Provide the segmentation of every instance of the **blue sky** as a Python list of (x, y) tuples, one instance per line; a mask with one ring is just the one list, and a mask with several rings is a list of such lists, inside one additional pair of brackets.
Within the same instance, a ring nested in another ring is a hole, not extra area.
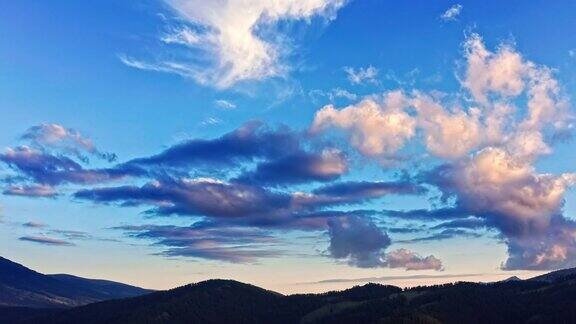
[(239, 1), (149, 0), (132, 3), (105, 0), (90, 4), (70, 1), (20, 1), (3, 4), (0, 16), (0, 105), (2, 112), (0, 174), (2, 178), (0, 254), (44, 272), (63, 272), (118, 280), (153, 288), (166, 288), (213, 277), (235, 278), (284, 292), (337, 290), (371, 278), (402, 286), (458, 280), (492, 280), (576, 265), (574, 184), (571, 97), (576, 88), (575, 4), (568, 2), (521, 1), (489, 2), (338, 0), (289, 1), (274, 5), (264, 1)]

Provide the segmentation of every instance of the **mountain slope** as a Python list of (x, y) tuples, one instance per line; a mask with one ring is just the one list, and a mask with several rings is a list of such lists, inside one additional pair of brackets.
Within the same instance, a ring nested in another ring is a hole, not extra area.
[(538, 280), (517, 280), (496, 282), (487, 284), (463, 282), (441, 285), (403, 289), (397, 287), (371, 284), (342, 291), (319, 294), (306, 294), (286, 296), (253, 286), (230, 280), (211, 280), (170, 290), (127, 299), (107, 301), (38, 316), (21, 323), (63, 324), (72, 323), (259, 323), (441, 323), (576, 323), (576, 277), (550, 273), (559, 280), (549, 282)]
[(111, 299), (139, 296), (151, 291), (110, 281), (88, 279), (67, 275), (44, 275), (4, 258), (0, 257), (0, 306), (7, 307), (33, 307), (40, 308), (69, 307), (83, 305), (94, 302)]
[(571, 268), (567, 269), (564, 269), (551, 272), (538, 276), (529, 279), (527, 280), (534, 281), (539, 281), (551, 283), (555, 282), (555, 281), (564, 279), (569, 277), (573, 277), (576, 276), (576, 268)]

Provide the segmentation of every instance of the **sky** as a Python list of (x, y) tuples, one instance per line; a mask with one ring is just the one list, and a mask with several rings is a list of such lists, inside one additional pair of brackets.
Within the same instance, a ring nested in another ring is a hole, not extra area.
[(572, 98), (576, 90), (575, 2), (515, 1), (245, 0), (41, 1), (27, 0), (2, 3), (0, 18), (0, 255), (44, 273), (64, 273), (119, 281), (154, 289), (165, 289), (212, 278), (232, 278), (284, 293), (317, 292), (371, 282), (410, 286), (458, 281), (495, 281), (515, 275), (524, 278), (552, 270), (576, 266), (576, 210)]

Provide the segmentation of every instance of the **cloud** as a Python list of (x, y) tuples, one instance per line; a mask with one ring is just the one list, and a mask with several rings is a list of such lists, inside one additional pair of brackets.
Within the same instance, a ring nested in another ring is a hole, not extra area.
[(43, 223), (32, 221), (21, 224), (23, 227), (34, 228), (43, 228), (47, 227), (47, 225)]
[(294, 153), (274, 160), (259, 163), (254, 171), (247, 172), (239, 177), (236, 181), (254, 184), (273, 185), (281, 185), (302, 183), (306, 183), (316, 181), (325, 182), (335, 180), (348, 172), (348, 164), (345, 154), (337, 150), (330, 149), (326, 149), (318, 153), (311, 153), (300, 151)]
[(390, 268), (404, 268), (407, 270), (430, 270), (443, 271), (443, 266), (441, 261), (432, 255), (427, 256), (423, 257), (412, 251), (405, 249), (398, 249), (393, 251), (386, 253), (385, 260), (385, 265)]
[(96, 148), (91, 139), (84, 136), (79, 132), (73, 129), (67, 128), (58, 124), (46, 124), (48, 123), (30, 127), (21, 137), (21, 139), (29, 141), (33, 146), (43, 148), (48, 147), (61, 149), (72, 153), (83, 160), (88, 159), (81, 153), (83, 152), (88, 153), (102, 159), (112, 162), (117, 158), (115, 154), (103, 152)]
[(345, 67), (344, 70), (350, 83), (354, 85), (365, 83), (377, 84), (378, 82), (377, 78), (378, 74), (378, 70), (373, 66), (369, 66), (365, 68), (361, 67), (355, 70), (353, 67)]
[(445, 11), (440, 17), (442, 20), (447, 21), (454, 20), (461, 14), (463, 7), (461, 4), (455, 4)]
[(552, 153), (546, 139), (571, 131), (573, 117), (568, 110), (568, 102), (550, 68), (525, 60), (511, 45), (501, 45), (495, 53), (487, 49), (479, 35), (473, 34), (464, 42), (466, 65), (460, 84), (466, 92), (458, 95), (470, 95), (474, 101), (463, 104), (445, 100), (454, 96), (440, 96), (435, 92), (428, 93), (415, 90), (408, 94), (399, 90), (386, 93), (382, 96), (369, 96), (356, 104), (340, 109), (328, 105), (317, 111), (310, 129), (312, 134), (320, 134), (329, 129), (339, 129), (347, 134), (350, 144), (365, 156), (386, 161), (402, 160), (398, 152), (413, 139), (423, 142), (430, 153), (442, 159), (459, 159), (475, 151), (489, 146), (502, 147), (514, 154), (533, 160), (539, 155)]
[(565, 193), (568, 187), (574, 184), (576, 177), (572, 174), (564, 174), (557, 176), (549, 174), (538, 174), (527, 160), (521, 160), (501, 149), (488, 148), (479, 152), (469, 159), (455, 164), (443, 165), (427, 175), (428, 181), (438, 187), (445, 195), (454, 197), (458, 209), (465, 213), (484, 219), (487, 225), (498, 229), (502, 234), (509, 251), (509, 258), (503, 266), (508, 269), (555, 269), (573, 265), (576, 254), (576, 244), (571, 235), (576, 233), (573, 223), (562, 216), (562, 208)]
[(387, 267), (392, 268), (403, 268), (407, 270), (426, 270), (430, 269), (439, 271), (443, 270), (442, 262), (432, 255), (423, 258), (414, 252), (404, 249), (400, 249), (385, 253), (385, 249), (391, 245), (391, 241), (386, 232), (379, 228), (369, 219), (357, 217), (348, 217), (339, 219), (332, 219), (328, 221), (329, 229), (330, 245), (328, 250), (332, 258), (344, 260), (350, 265), (363, 268)]
[(483, 126), (480, 121), (480, 111), (477, 109), (471, 109), (467, 112), (460, 109), (455, 109), (448, 111), (439, 103), (433, 100), (432, 98), (421, 93), (416, 93), (411, 102), (418, 115), (417, 124), (424, 132), (424, 140), (428, 151), (439, 157), (447, 159), (455, 159), (463, 156), (483, 142), (482, 133)]
[[(9, 167), (18, 172), (23, 176), (41, 185), (56, 185), (66, 183), (91, 184), (119, 179), (133, 173), (133, 170), (115, 168), (101, 169), (85, 169), (81, 165), (70, 158), (63, 155), (55, 155), (36, 149), (26, 146), (20, 146), (15, 148), (8, 148), (5, 152), (0, 154), (0, 161), (6, 163)], [(36, 186), (21, 187), (32, 190), (27, 193), (35, 193), (32, 189), (35, 189), (37, 194), (42, 192), (37, 190), (43, 188)], [(12, 192), (8, 188), (8, 193), (18, 193), (18, 190)], [(23, 189), (22, 194), (27, 192)], [(49, 188), (44, 186), (44, 189)]]
[(74, 246), (74, 244), (70, 242), (54, 238), (47, 237), (43, 236), (24, 236), (19, 238), (19, 240), (24, 241), (36, 243), (44, 245), (55, 246)]
[(201, 178), (197, 179), (166, 179), (162, 181), (157, 180), (140, 187), (134, 186), (127, 186), (81, 190), (73, 196), (78, 199), (85, 199), (97, 202), (110, 202), (121, 201), (124, 205), (131, 206), (150, 204), (156, 206), (152, 212), (162, 215), (176, 214), (181, 215), (193, 215), (215, 217), (237, 217), (266, 214), (278, 209), (288, 208), (291, 201), (290, 196), (282, 193), (274, 193), (261, 188), (239, 184), (226, 183), (215, 179)]
[(287, 35), (276, 28), (277, 23), (289, 21), (308, 21), (318, 16), (328, 20), (333, 19), (338, 9), (345, 4), (345, 0), (293, 0), (276, 2), (257, 0), (245, 2), (235, 1), (165, 0), (179, 18), (180, 26), (173, 28), (162, 36), (161, 40), (168, 45), (178, 46), (186, 52), (180, 59), (147, 63), (125, 57), (121, 58), (124, 63), (135, 68), (174, 73), (191, 78), (200, 83), (220, 88), (228, 88), (239, 82), (264, 79), (284, 75), (291, 69), (285, 59), (290, 55), (291, 45)]
[(476, 238), (481, 236), (480, 234), (463, 230), (459, 228), (449, 228), (442, 231), (428, 236), (412, 238), (410, 239), (399, 241), (397, 242), (407, 243), (422, 242), (437, 241), (455, 238), (456, 237), (461, 237)]
[(57, 191), (52, 186), (48, 185), (36, 184), (30, 185), (9, 185), (3, 192), (4, 195), (20, 196), (29, 197), (40, 197), (53, 198), (58, 195)]
[[(439, 160), (440, 165), (415, 177), (414, 183), (430, 185), (440, 190), (439, 205), (430, 210), (381, 211), (389, 217), (422, 220), (452, 220), (439, 225), (436, 229), (444, 228), (442, 232), (414, 240), (435, 240), (461, 235), (478, 235), (462, 229), (485, 227), (499, 231), (502, 241), (508, 246), (508, 258), (502, 266), (506, 269), (554, 269), (574, 266), (576, 243), (573, 239), (576, 225), (562, 214), (566, 190), (575, 184), (576, 175), (572, 173), (557, 174), (539, 173), (534, 166), (540, 156), (553, 153), (552, 145), (557, 134), (569, 132), (573, 127), (568, 100), (551, 69), (527, 60), (509, 44), (503, 44), (493, 51), (487, 49), (479, 35), (473, 34), (464, 41), (464, 72), (461, 77), (462, 92), (452, 95), (414, 90), (410, 93), (399, 91), (384, 94), (384, 98), (396, 93), (395, 106), (375, 100), (376, 96), (369, 96), (358, 103), (338, 110), (332, 106), (325, 106), (317, 112), (311, 127), (311, 134), (318, 134), (334, 127), (347, 134), (350, 145), (364, 155), (378, 161), (399, 159), (399, 152), (414, 139)], [(458, 97), (465, 98), (462, 103)]]
[[(313, 282), (308, 282), (304, 284), (319, 284), (342, 283), (352, 283), (375, 282), (381, 282), (398, 280), (419, 279), (452, 279), (474, 277), (479, 277), (484, 276), (487, 274), (479, 273), (472, 273), (468, 274), (450, 274), (428, 275), (426, 274), (410, 275), (388, 276), (372, 277), (345, 279), (330, 279)], [(508, 274), (505, 275), (509, 276)]]
[(219, 99), (215, 101), (215, 104), (218, 108), (226, 110), (232, 110), (237, 108), (236, 104), (233, 103), (229, 101), (221, 99)]
[(470, 216), (469, 212), (461, 210), (457, 208), (451, 207), (443, 207), (445, 208), (427, 209), (418, 209), (402, 211), (398, 210), (382, 210), (382, 213), (390, 217), (395, 218), (400, 218), (412, 220), (441, 220), (458, 218), (462, 218)]
[(486, 217), (505, 233), (514, 234), (537, 232), (548, 227), (552, 217), (560, 213), (564, 195), (568, 186), (574, 183), (576, 176), (569, 174), (557, 176), (546, 174), (537, 174), (532, 166), (525, 161), (519, 160), (502, 149), (494, 148), (486, 148), (469, 159), (453, 164), (446, 164), (434, 170), (427, 175), (427, 180), (438, 187), (447, 195), (456, 195), (457, 203), (460, 209), (481, 217)]
[(259, 122), (249, 122), (235, 130), (215, 139), (194, 139), (172, 146), (160, 153), (149, 157), (134, 159), (125, 163), (124, 166), (151, 167), (165, 167), (186, 168), (192, 166), (236, 166), (242, 162), (250, 162), (257, 158), (275, 158), (297, 150), (300, 145), (300, 140), (297, 134), (285, 128), (281, 128), (274, 130)]
[(469, 229), (476, 229), (485, 228), (487, 225), (485, 220), (478, 218), (472, 217), (462, 219), (458, 219), (441, 223), (432, 227), (432, 229), (460, 229), (464, 228)]
[(416, 121), (405, 110), (407, 102), (403, 92), (396, 91), (388, 93), (381, 97), (367, 98), (357, 104), (338, 110), (331, 105), (326, 106), (317, 112), (310, 130), (312, 134), (318, 134), (330, 128), (338, 128), (343, 130), (347, 133), (351, 144), (363, 154), (374, 157), (379, 156), (386, 158), (393, 158), (395, 154), (404, 144), (408, 140), (415, 135)]
[(383, 251), (392, 243), (387, 234), (380, 229), (373, 223), (358, 217), (349, 217), (342, 220), (332, 220), (328, 221), (329, 227), (330, 245), (328, 250), (333, 258), (340, 259), (344, 259), (351, 265), (364, 268), (379, 267), (382, 263), (381, 259)]
[(160, 254), (168, 256), (189, 257), (238, 263), (255, 263), (259, 258), (277, 257), (284, 252), (270, 247), (279, 242), (269, 232), (253, 228), (233, 227), (223, 227), (213, 228), (194, 225), (187, 227), (169, 226), (143, 225), (141, 226), (125, 226), (114, 228), (127, 232), (130, 236), (140, 239), (148, 239), (154, 241), (154, 245), (167, 248)]
[(379, 182), (359, 181), (357, 182), (343, 182), (327, 185), (316, 189), (312, 192), (317, 195), (324, 196), (337, 197), (343, 200), (350, 201), (360, 201), (371, 198), (381, 197), (385, 195), (395, 194), (410, 195), (419, 195), (425, 193), (425, 188), (408, 182), (396, 181), (398, 182)]

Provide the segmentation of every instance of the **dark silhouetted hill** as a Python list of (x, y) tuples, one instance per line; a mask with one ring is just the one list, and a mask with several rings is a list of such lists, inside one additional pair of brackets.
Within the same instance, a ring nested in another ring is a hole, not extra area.
[(248, 323), (402, 323), (406, 324), (447, 323), (576, 323), (576, 276), (566, 269), (527, 280), (507, 280), (491, 283), (473, 283), (467, 282), (402, 289), (397, 287), (377, 284), (369, 284), (345, 290), (316, 294), (301, 294), (286, 296), (254, 286), (231, 280), (211, 280), (168, 290), (130, 298), (100, 302), (65, 310), (22, 316), (14, 323), (45, 323), (49, 324), (86, 323)]
[(20, 307), (43, 308), (58, 308), (79, 306), (99, 301), (138, 296), (152, 291), (140, 288), (110, 281), (87, 279), (64, 274), (52, 275), (47, 275), (39, 273), (7, 259), (0, 257), (0, 307)]

